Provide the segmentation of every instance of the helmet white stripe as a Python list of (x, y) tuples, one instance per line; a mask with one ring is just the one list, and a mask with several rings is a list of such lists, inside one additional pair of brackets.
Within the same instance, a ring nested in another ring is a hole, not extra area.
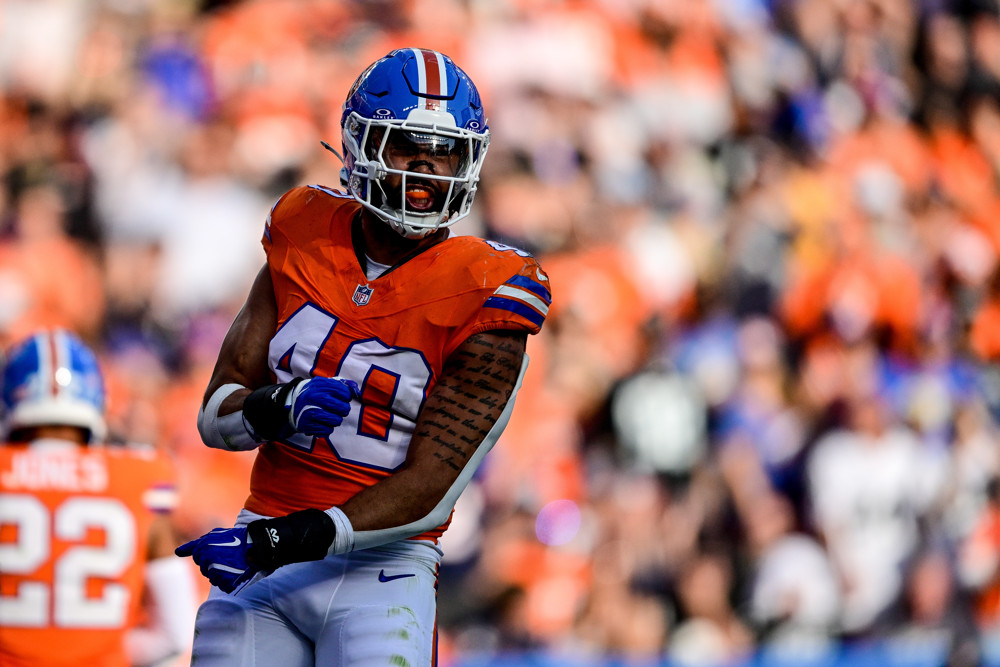
[[(443, 54), (437, 51), (433, 52), (438, 64), (439, 80), (438, 90), (440, 95), (447, 96), (449, 89), (449, 83), (447, 79), (447, 71)], [(447, 99), (440, 99), (438, 109), (443, 112), (447, 112)]]
[[(416, 92), (420, 94), (425, 94), (427, 90), (427, 78), (426, 63), (423, 55), (423, 51), (419, 49), (412, 49), (415, 56), (418, 72), (418, 89)], [(426, 99), (418, 94), (418, 108), (426, 109)]]
[(53, 332), (51, 337), (54, 353), (52, 363), (51, 376), (54, 395), (59, 395), (64, 393), (67, 379), (60, 377), (59, 370), (71, 368), (70, 348), (64, 332), (58, 330)]

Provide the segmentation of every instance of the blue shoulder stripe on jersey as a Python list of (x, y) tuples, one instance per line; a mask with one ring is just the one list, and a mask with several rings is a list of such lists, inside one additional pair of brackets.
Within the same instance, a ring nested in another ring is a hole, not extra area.
[(520, 275), (516, 275), (505, 282), (528, 290), (535, 294), (545, 301), (547, 304), (551, 305), (551, 297), (550, 293), (544, 286), (528, 277)]
[(265, 224), (264, 236), (269, 242), (273, 242), (270, 231), (272, 216), (280, 201), (280, 197), (270, 208), (266, 217)]
[(484, 303), (484, 307), (491, 307), (512, 312), (521, 316), (527, 319), (537, 326), (541, 327), (545, 316), (519, 301), (502, 297), (490, 296)]
[(353, 199), (353, 196), (348, 193), (330, 188), (329, 187), (317, 184), (311, 184), (306, 186), (306, 187), (324, 192), (334, 197), (348, 199)]

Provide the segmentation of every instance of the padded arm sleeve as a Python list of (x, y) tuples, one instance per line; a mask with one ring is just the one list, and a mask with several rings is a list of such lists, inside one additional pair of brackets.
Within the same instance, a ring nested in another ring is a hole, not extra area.
[(449, 517), (459, 497), (466, 487), (486, 455), (498, 441), (508, 422), (529, 361), (528, 355), (525, 353), (513, 391), (499, 417), (455, 481), (435, 507), (424, 517), (404, 525), (384, 529), (354, 532), (346, 516), (339, 508), (332, 508), (326, 511), (334, 521), (337, 531), (337, 536), (329, 550), (328, 554), (339, 554), (349, 551), (366, 549), (415, 536), (444, 524)]
[(150, 613), (151, 625), (132, 628), (126, 636), (126, 647), (132, 664), (138, 666), (160, 664), (168, 658), (179, 655), (189, 647), (193, 633), (197, 601), (194, 581), (186, 561), (172, 556), (152, 560), (147, 564), (145, 578), (146, 586), (153, 605)]
[(261, 444), (248, 430), (244, 421), (242, 409), (231, 414), (219, 417), (218, 412), (220, 407), (224, 400), (237, 390), (246, 388), (239, 384), (231, 383), (219, 387), (210, 398), (204, 407), (200, 409), (197, 423), (199, 432), (203, 441), (207, 446), (220, 449), (235, 451), (243, 451), (255, 449)]

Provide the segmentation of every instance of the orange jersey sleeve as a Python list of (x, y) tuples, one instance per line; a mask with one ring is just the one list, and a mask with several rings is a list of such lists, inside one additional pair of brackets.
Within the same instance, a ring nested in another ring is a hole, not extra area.
[(93, 665), (99, 667), (127, 666), (128, 662), (123, 641), (128, 628), (134, 624), (139, 609), (149, 529), (156, 512), (171, 510), (176, 501), (174, 470), (167, 460), (153, 453), (122, 448), (44, 446), (0, 446), (0, 663), (6, 667)]
[(278, 309), (278, 328), (270, 344), (269, 361), (277, 382), (317, 375), (355, 380), (362, 390), (349, 415), (328, 439), (296, 436), (280, 443), (265, 443), (258, 452), (251, 480), (250, 510), (272, 516), (310, 507), (323, 508), (337, 505), (391, 473), (403, 463), (416, 420), (449, 355), (473, 333), (502, 329), (538, 333), (544, 321), (551, 300), (549, 280), (533, 256), (515, 248), (467, 236), (451, 236), (371, 280), (365, 276), (351, 232), (360, 207), (349, 195), (317, 186), (306, 186), (286, 192), (271, 211), (263, 238)]

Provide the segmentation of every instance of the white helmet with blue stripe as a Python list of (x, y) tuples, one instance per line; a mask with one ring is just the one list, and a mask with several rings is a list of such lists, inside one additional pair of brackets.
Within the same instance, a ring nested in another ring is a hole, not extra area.
[(89, 432), (91, 441), (101, 441), (106, 435), (104, 381), (97, 359), (89, 347), (77, 335), (65, 330), (58, 329), (37, 333), (11, 349), (4, 365), (0, 389), (3, 407), (3, 434), (5, 438), (19, 429), (50, 425), (62, 425), (83, 428)]

